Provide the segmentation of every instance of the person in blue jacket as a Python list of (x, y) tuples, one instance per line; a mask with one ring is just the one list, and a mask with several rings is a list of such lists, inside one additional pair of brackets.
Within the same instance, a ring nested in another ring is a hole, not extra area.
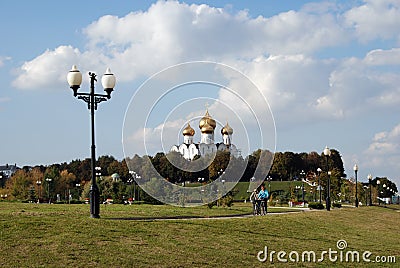
[(259, 193), (258, 194), (258, 199), (263, 200), (268, 199), (269, 195), (269, 193), (267, 189), (265, 189), (264, 185), (261, 185), (261, 189)]
[[(265, 189), (264, 185), (261, 185), (261, 189), (257, 196), (260, 203), (261, 204), (259, 205), (264, 204), (265, 213), (267, 210), (267, 201), (269, 197), (269, 193), (267, 189)], [(262, 204), (261, 201), (264, 201)]]

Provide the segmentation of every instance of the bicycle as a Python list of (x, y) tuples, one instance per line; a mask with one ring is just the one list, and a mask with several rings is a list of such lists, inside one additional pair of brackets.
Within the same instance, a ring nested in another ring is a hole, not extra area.
[(264, 200), (255, 200), (253, 203), (253, 216), (260, 215), (262, 216), (267, 214), (267, 210), (266, 201)]

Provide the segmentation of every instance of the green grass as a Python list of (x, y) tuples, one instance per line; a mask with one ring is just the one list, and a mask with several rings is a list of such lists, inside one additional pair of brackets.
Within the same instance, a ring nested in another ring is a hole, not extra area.
[[(265, 185), (269, 191), (270, 190), (272, 191), (270, 192), (279, 191), (286, 192), (290, 192), (290, 186), (294, 188), (297, 184), (299, 187), (302, 183), (299, 181), (271, 181), (269, 190), (269, 183), (265, 181)], [(250, 193), (247, 192), (249, 184), (249, 182), (240, 182), (236, 184), (235, 189), (237, 191), (234, 196), (234, 199), (237, 200), (249, 199)]]
[[(260, 263), (255, 256), (266, 246), (271, 250), (298, 251), (313, 250), (317, 252), (331, 248), (336, 250), (336, 242), (340, 239), (345, 239), (348, 244), (347, 250), (371, 251), (374, 255), (395, 255), (397, 263), (391, 266), (396, 267), (400, 261), (399, 206), (390, 208), (370, 207), (335, 209), (331, 211), (316, 211), (285, 214), (271, 214), (265, 217), (255, 217), (223, 219), (161, 220), (140, 221), (127, 219), (138, 217), (163, 217), (180, 216), (209, 217), (213, 216), (246, 213), (251, 211), (249, 204), (236, 204), (231, 208), (216, 208), (210, 209), (206, 207), (186, 208), (179, 208), (168, 206), (151, 206), (147, 205), (131, 206), (113, 205), (101, 206), (101, 219), (90, 219), (88, 205), (59, 205), (10, 203), (0, 202), (0, 267), (259, 267), (274, 266), (279, 267), (294, 266), (313, 267), (319, 264), (277, 263)], [(332, 263), (326, 261), (318, 266), (354, 267), (367, 264)]]

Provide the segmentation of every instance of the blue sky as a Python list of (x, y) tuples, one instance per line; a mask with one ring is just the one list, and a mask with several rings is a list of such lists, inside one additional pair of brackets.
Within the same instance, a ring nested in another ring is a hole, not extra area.
[[(85, 103), (74, 99), (65, 78), (72, 64), (77, 64), (85, 78), (81, 90), (87, 90), (88, 70), (101, 74), (110, 66), (117, 78), (117, 85), (110, 102), (102, 103), (96, 114), (97, 155), (110, 154), (121, 160), (124, 156), (121, 142), (125, 111), (138, 87), (152, 75), (172, 65), (195, 60), (215, 61), (232, 66), (250, 78), (267, 98), (275, 118), (276, 128), (276, 151), (321, 152), (326, 145), (341, 151), (348, 176), (353, 176), (352, 166), (358, 162), (361, 181), (370, 173), (374, 176), (386, 176), (399, 183), (400, 97), (400, 0), (335, 1), (183, 1), (179, 2), (131, 1), (70, 1), (66, 2), (44, 1), (6, 1), (0, 3), (2, 43), (0, 47), (0, 78), (2, 82), (0, 93), (1, 141), (0, 164), (15, 163), (20, 166), (63, 162), (90, 157), (90, 118)], [(177, 114), (168, 125), (177, 125), (177, 132), (166, 141), (166, 148), (176, 143), (182, 123), (204, 114), (200, 104), (185, 114)], [(219, 114), (216, 103), (209, 102), (211, 115), (223, 123), (227, 119), (235, 130), (235, 122), (226, 114)], [(217, 90), (208, 97), (239, 107), (236, 102)], [(148, 131), (154, 135), (167, 124), (154, 122)], [(240, 133), (234, 133), (234, 142), (239, 146), (243, 145)], [(252, 95), (244, 89), (242, 94), (251, 100)], [(100, 82), (96, 90), (101, 91)]]

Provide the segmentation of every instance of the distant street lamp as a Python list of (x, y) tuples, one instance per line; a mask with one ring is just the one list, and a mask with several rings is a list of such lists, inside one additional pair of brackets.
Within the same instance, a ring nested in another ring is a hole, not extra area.
[(370, 206), (374, 205), (372, 203), (372, 180), (371, 182), (372, 178), (372, 175), (370, 174), (368, 174), (369, 190), (369, 206)]
[(101, 172), (101, 167), (95, 167), (96, 175), (97, 177), (101, 177), (102, 173)]
[(368, 201), (367, 195), (368, 193), (368, 187), (369, 186), (365, 185), (362, 187), (364, 188), (365, 196), (365, 204), (367, 207)]
[(326, 206), (327, 211), (330, 211), (331, 204), (330, 197), (330, 177), (329, 166), (328, 159), (331, 154), (331, 153), (330, 149), (326, 146), (324, 150), (324, 154), (326, 158), (326, 166), (328, 177), (327, 189)]
[(378, 204), (380, 207), (380, 193), (379, 195), (380, 192), (380, 188), (379, 190), (380, 186), (380, 180), (377, 180), (377, 194)]
[(220, 181), (221, 180), (223, 175), (225, 174), (225, 171), (223, 169), (219, 169), (221, 170), (216, 173), (218, 173), (218, 177)]
[(304, 195), (304, 187), (305, 173), (303, 169), (300, 174), (302, 182), (302, 201), (304, 204), (304, 198), (305, 200)]
[(76, 183), (76, 185), (78, 192), (78, 200), (80, 200), (80, 188), (81, 184), (80, 183)]
[(270, 176), (269, 175), (267, 179), (268, 183), (268, 187), (269, 195), (271, 195), (271, 183), (272, 177)]
[(41, 186), (42, 182), (39, 180), (37, 180), (36, 183), (38, 187), (38, 203), (40, 203), (41, 193)]
[(357, 208), (359, 204), (358, 197), (358, 192), (357, 188), (358, 190), (357, 181), (358, 166), (356, 163), (353, 168), (353, 169), (355, 173), (355, 185), (356, 189), (355, 194), (355, 205)]
[(127, 183), (129, 183), (130, 187), (130, 197), (129, 201), (132, 202), (132, 200), (134, 200), (132, 192), (133, 187), (132, 184), (134, 182), (133, 178), (128, 178)]
[[(133, 198), (136, 202), (136, 179), (141, 179), (141, 176), (134, 171), (129, 171), (129, 172), (134, 180), (133, 182), (134, 190)], [(140, 198), (139, 187), (137, 187), (137, 200), (138, 202)]]
[(74, 97), (82, 100), (88, 104), (88, 108), (91, 113), (91, 167), (92, 171), (90, 193), (90, 212), (92, 218), (100, 218), (100, 196), (99, 189), (96, 183), (95, 168), (96, 155), (95, 154), (95, 124), (94, 119), (98, 104), (111, 98), (111, 94), (115, 86), (116, 81), (115, 77), (111, 72), (108, 67), (106, 71), (101, 80), (104, 90), (108, 94), (96, 94), (94, 85), (95, 81), (97, 81), (95, 73), (89, 72), (90, 82), (90, 93), (78, 93), (82, 80), (82, 75), (75, 65), (73, 65), (72, 68), (68, 74), (67, 80), (73, 92)]
[(296, 195), (298, 202), (300, 199), (299, 194), (301, 187), (300, 185), (296, 185), (295, 187)]
[(318, 182), (319, 198), (319, 202), (321, 205), (322, 194), (321, 189), (322, 191), (321, 187), (320, 180), (320, 175), (322, 171), (322, 169), (320, 168), (317, 169), (318, 175)]
[(51, 178), (47, 178), (45, 179), (47, 183), (48, 202), (51, 203), (50, 194), (50, 183), (52, 180)]

